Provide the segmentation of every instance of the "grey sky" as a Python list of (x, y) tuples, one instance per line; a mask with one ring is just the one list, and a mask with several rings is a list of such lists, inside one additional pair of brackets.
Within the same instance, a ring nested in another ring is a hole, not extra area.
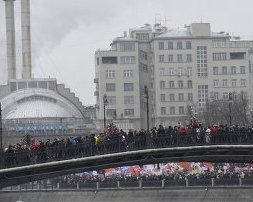
[[(98, 49), (110, 49), (109, 45), (114, 38), (119, 36), (123, 36), (123, 31), (127, 31), (131, 28), (140, 27), (147, 23), (152, 24), (161, 19), (161, 23), (171, 29), (183, 28), (185, 24), (189, 24), (195, 22), (200, 22), (211, 23), (211, 29), (216, 32), (223, 31), (230, 33), (232, 35), (253, 35), (252, 12), (253, 4), (253, 0), (172, 0), (85, 0), (30, 0), (31, 12), (32, 54), (33, 70), (33, 74), (35, 78), (42, 78), (47, 77), (56, 78), (59, 83), (63, 83), (68, 87), (80, 98), (84, 105), (95, 104), (95, 99), (94, 95), (95, 87), (93, 80), (95, 76), (94, 65), (94, 52)], [(0, 1), (0, 85), (6, 84), (7, 80), (6, 74), (7, 70), (6, 53), (5, 7), (4, 1)], [(20, 0), (15, 0), (15, 6), (16, 40), (17, 66), (20, 78), (22, 47), (21, 41), (20, 12)]]

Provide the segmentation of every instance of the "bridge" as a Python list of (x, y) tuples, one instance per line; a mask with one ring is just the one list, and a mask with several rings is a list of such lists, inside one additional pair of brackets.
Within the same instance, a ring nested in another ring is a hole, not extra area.
[(87, 171), (97, 170), (107, 168), (130, 165), (142, 165), (154, 163), (187, 161), (190, 162), (236, 162), (240, 163), (253, 162), (253, 155), (252, 132), (247, 131), (245, 132), (227, 132), (217, 133), (212, 136), (204, 134), (201, 137), (197, 134), (191, 133), (183, 135), (178, 134), (174, 137), (167, 134), (153, 136), (149, 133), (135, 137), (126, 144), (120, 136), (110, 138), (96, 144), (93, 140), (69, 146), (65, 144), (60, 144), (56, 147), (52, 147), (45, 149), (21, 151), (14, 153), (1, 152), (0, 173), (0, 188), (59, 176)]

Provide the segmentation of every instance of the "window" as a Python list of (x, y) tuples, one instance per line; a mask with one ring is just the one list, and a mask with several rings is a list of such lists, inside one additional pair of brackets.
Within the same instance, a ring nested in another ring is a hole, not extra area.
[(174, 42), (170, 41), (168, 43), (168, 49), (173, 49), (173, 43)]
[(106, 91), (116, 91), (116, 87), (115, 83), (106, 83)]
[(219, 93), (215, 92), (214, 95), (214, 100), (218, 100), (219, 98)]
[(187, 54), (187, 62), (192, 62), (192, 55), (191, 54)]
[(147, 33), (136, 33), (136, 39), (139, 40), (149, 40), (149, 34)]
[(123, 71), (124, 77), (125, 78), (129, 78), (133, 77), (133, 70), (125, 70)]
[(213, 67), (213, 75), (218, 75), (218, 67)]
[(170, 107), (170, 114), (173, 114), (171, 115), (175, 114), (175, 107)]
[(117, 57), (102, 57), (102, 64), (117, 64)]
[(179, 95), (179, 101), (184, 101), (184, 94), (183, 93), (179, 93), (178, 97)]
[(232, 66), (231, 69), (231, 74), (236, 74), (236, 66)]
[(231, 81), (232, 83), (232, 87), (236, 87), (236, 79), (232, 79)]
[(226, 53), (213, 53), (213, 59), (214, 61), (221, 60), (226, 60)]
[(183, 106), (179, 106), (179, 114), (184, 114), (184, 107)]
[(138, 64), (140, 65), (140, 71), (147, 73), (148, 73), (148, 65), (142, 63)]
[(187, 69), (187, 75), (190, 76), (192, 75), (192, 69), (193, 68), (189, 67)]
[(188, 88), (192, 88), (193, 87), (192, 83), (193, 84), (192, 80), (188, 80), (187, 82), (187, 86)]
[(186, 49), (191, 49), (191, 41), (186, 41)]
[(169, 94), (170, 100), (170, 102), (174, 102), (175, 100), (175, 95), (173, 94)]
[(110, 70), (106, 71), (106, 78), (115, 78), (115, 71), (113, 70)]
[(174, 75), (174, 68), (169, 68), (169, 75)]
[(115, 105), (116, 103), (116, 96), (107, 96), (107, 100), (109, 104), (110, 102), (110, 105)]
[(182, 68), (178, 68), (178, 75), (180, 75), (181, 77), (183, 70)]
[(121, 64), (134, 64), (135, 62), (135, 56), (122, 56), (120, 57), (121, 61)]
[(222, 74), (227, 74), (227, 68), (228, 67), (224, 66), (222, 68)]
[(182, 62), (182, 54), (178, 54), (177, 56), (177, 60), (178, 62)]
[(165, 68), (160, 68), (160, 75), (165, 75)]
[(197, 49), (197, 60), (198, 76), (201, 77), (207, 77), (207, 47), (205, 46), (198, 46)]
[(159, 55), (159, 62), (162, 63), (164, 62), (164, 55)]
[(182, 49), (182, 41), (178, 41), (177, 44), (177, 49)]
[(174, 88), (174, 81), (169, 81), (169, 88)]
[(124, 52), (125, 51), (135, 51), (135, 43), (133, 42), (124, 42), (120, 43), (120, 51)]
[(222, 85), (223, 87), (227, 87), (227, 79), (223, 79), (222, 81)]
[(212, 40), (212, 47), (220, 47), (218, 48), (222, 47), (226, 47), (226, 39), (216, 39)]
[(134, 90), (134, 86), (133, 83), (124, 83), (124, 91), (133, 91)]
[(245, 74), (245, 66), (240, 66), (240, 72), (241, 74)]
[(160, 89), (164, 89), (165, 87), (165, 81), (160, 81)]
[(141, 51), (139, 53), (141, 59), (146, 60), (148, 60), (148, 56), (147, 52)]
[(201, 112), (203, 112), (205, 108), (206, 100), (208, 100), (208, 85), (199, 85), (198, 88), (198, 94), (199, 110)]
[(178, 88), (183, 88), (183, 80), (179, 80), (178, 83)]
[(160, 100), (161, 102), (165, 102), (166, 101), (165, 98), (165, 94), (160, 94)]
[(134, 116), (134, 109), (125, 109), (124, 111), (124, 115), (127, 116), (131, 117)]
[(166, 115), (166, 107), (161, 107), (161, 115)]
[(134, 104), (134, 96), (124, 96), (124, 104)]
[(173, 55), (168, 55), (168, 62), (173, 62), (174, 58), (173, 60)]
[(114, 118), (114, 120), (117, 116), (116, 111), (116, 109), (107, 109), (106, 112), (107, 117)]
[(228, 100), (229, 96), (229, 93), (227, 92), (223, 92), (222, 98), (224, 99), (222, 100)]
[(214, 80), (214, 87), (218, 87), (219, 83), (219, 81), (218, 80)]
[(193, 101), (193, 94), (192, 93), (188, 93), (188, 101)]
[(246, 79), (241, 79), (241, 86), (245, 87), (246, 85)]
[(159, 50), (163, 50), (164, 48), (164, 42), (159, 42)]

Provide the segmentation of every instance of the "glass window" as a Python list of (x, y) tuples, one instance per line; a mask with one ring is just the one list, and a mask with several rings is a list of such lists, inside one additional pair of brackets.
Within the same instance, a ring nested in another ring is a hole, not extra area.
[(173, 43), (174, 42), (170, 41), (168, 43), (168, 49), (173, 49)]
[(133, 70), (125, 70), (123, 71), (124, 77), (125, 78), (129, 78), (133, 77)]
[(227, 74), (227, 66), (222, 66), (222, 74)]
[(183, 106), (179, 106), (179, 114), (184, 114), (184, 107)]
[(117, 118), (116, 109), (106, 109), (106, 113), (107, 117), (114, 118), (115, 120), (116, 116)]
[(182, 41), (178, 41), (177, 44), (177, 49), (182, 49)]
[(174, 88), (175, 86), (174, 85), (174, 81), (169, 81), (169, 88)]
[(113, 70), (110, 70), (106, 71), (106, 78), (115, 78), (115, 71)]
[(161, 102), (165, 102), (165, 94), (161, 94), (160, 96), (160, 100)]
[(183, 93), (179, 93), (179, 101), (184, 101), (184, 94)]
[(186, 49), (191, 49), (191, 41), (186, 41)]
[(159, 42), (159, 50), (163, 50), (164, 48), (164, 42)]
[(134, 109), (125, 109), (124, 112), (125, 117), (126, 116), (130, 116), (130, 117), (134, 116)]
[(164, 89), (165, 87), (165, 81), (160, 81), (160, 89)]
[(178, 88), (183, 88), (183, 80), (179, 80), (178, 83)]
[(121, 42), (120, 45), (120, 51), (124, 51), (122, 52), (127, 51), (135, 51), (135, 43), (133, 42)]
[(173, 55), (168, 55), (168, 62), (173, 62)]
[(170, 100), (170, 102), (174, 102), (175, 100), (175, 95), (173, 94), (169, 94)]
[(166, 115), (166, 107), (161, 107), (161, 115)]
[(175, 107), (170, 107), (170, 114), (175, 114)]
[(240, 66), (240, 72), (241, 74), (245, 74), (245, 66)]
[(134, 96), (124, 96), (124, 104), (134, 104)]
[(182, 54), (178, 54), (177, 57), (178, 62), (182, 62), (183, 61), (182, 56)]
[(116, 87), (115, 83), (106, 83), (106, 91), (116, 91)]
[(213, 75), (218, 75), (218, 67), (213, 67)]
[(193, 87), (193, 83), (192, 80), (188, 80), (187, 82), (187, 86), (188, 88), (192, 88)]
[(193, 94), (192, 93), (188, 93), (188, 101), (193, 101)]
[(191, 54), (187, 54), (187, 62), (192, 62), (192, 55)]
[(231, 69), (231, 74), (236, 74), (236, 66), (232, 66)]
[(164, 55), (159, 55), (159, 62), (162, 63), (164, 62)]
[(134, 90), (134, 86), (133, 83), (124, 83), (124, 91), (133, 91)]

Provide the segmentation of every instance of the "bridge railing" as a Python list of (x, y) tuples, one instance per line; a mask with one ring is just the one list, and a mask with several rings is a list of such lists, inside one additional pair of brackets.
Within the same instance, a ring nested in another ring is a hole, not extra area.
[(135, 189), (146, 188), (154, 188), (185, 187), (212, 187), (233, 186), (238, 187), (249, 186), (253, 187), (253, 178), (243, 178), (237, 177), (239, 178), (222, 178), (216, 179), (218, 178), (198, 179), (169, 179), (147, 180), (141, 180), (121, 181), (123, 180), (115, 181), (104, 181), (86, 182), (64, 183), (65, 182), (57, 183), (50, 183), (42, 184), (38, 183), (34, 184), (33, 182), (14, 186), (7, 187), (1, 190), (30, 190), (35, 189), (33, 190), (44, 189), (85, 189), (111, 189), (115, 188), (122, 189), (126, 189), (130, 188), (132, 189), (137, 188)]
[(88, 141), (76, 144), (77, 145), (69, 145), (62, 143), (55, 146), (46, 147), (34, 149), (20, 149), (3, 152), (0, 153), (1, 160), (0, 162), (0, 168), (5, 168), (21, 166), (40, 163), (54, 161), (98, 155), (129, 151), (156, 148), (189, 146), (214, 145), (224, 144), (228, 145), (235, 144), (252, 144), (252, 132), (219, 132), (221, 133), (210, 134), (204, 133), (200, 134), (192, 133), (171, 135), (173, 134), (159, 134), (153, 135), (149, 133), (142, 135), (137, 135), (133, 138), (124, 140), (121, 136), (107, 138), (97, 143), (93, 141)]

